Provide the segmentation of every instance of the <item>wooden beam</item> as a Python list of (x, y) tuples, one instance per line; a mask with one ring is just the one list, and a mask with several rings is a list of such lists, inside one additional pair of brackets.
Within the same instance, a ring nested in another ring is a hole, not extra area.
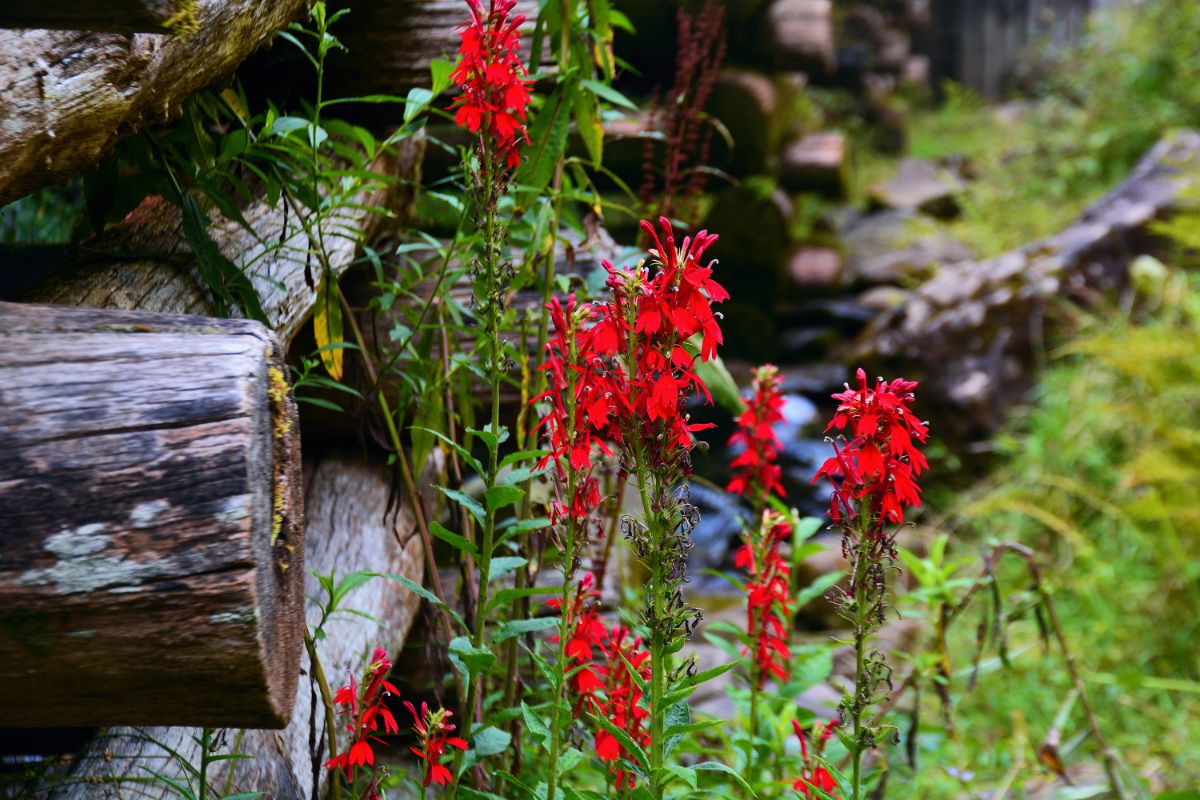
[(6, 0), (0, 7), (0, 28), (22, 28), (105, 32), (126, 34), (141, 33), (187, 33), (195, 31), (198, 0), (106, 0), (99, 2), (92, 0)]
[[(410, 507), (391, 504), (391, 472), (383, 466), (340, 455), (331, 455), (304, 462), (305, 502), (307, 512), (306, 565), (319, 573), (343, 575), (360, 568), (398, 574), (420, 583), (424, 575), (423, 553)], [(52, 800), (117, 800), (131, 796), (129, 783), (135, 781), (138, 800), (172, 800), (179, 795), (167, 785), (145, 779), (147, 767), (174, 780), (187, 780), (185, 769), (164, 750), (169, 747), (193, 764), (200, 762), (196, 728), (153, 728), (148, 729), (112, 728), (97, 738), (69, 764), (69, 774), (54, 776), (34, 794)], [(314, 752), (311, 745), (324, 733), (325, 713), (311, 686), (313, 667), (305, 654), (302, 661), (306, 677), (297, 688), (294, 713), (288, 728), (279, 732), (250, 730), (241, 737), (227, 734), (225, 753), (236, 740), (247, 759), (211, 765), (212, 784), (224, 790), (232, 766), (231, 792), (255, 791), (272, 800), (312, 800), (314, 775), (324, 784), (328, 773), (319, 764), (330, 757), (328, 751)], [(380, 620), (380, 626), (348, 614), (335, 616), (326, 626), (326, 638), (316, 644), (326, 677), (335, 689), (363, 667), (363, 659), (376, 646), (384, 646), (394, 653), (404, 642), (416, 616), (419, 598), (396, 581), (376, 578), (348, 595), (344, 605)], [(421, 479), (427, 505), (434, 503), (433, 472), (427, 472)], [(319, 598), (323, 592), (311, 573), (306, 578), (306, 595)], [(319, 608), (310, 601), (307, 605), (307, 622), (314, 624), (319, 620)]]
[[(228, 79), (236, 67), (268, 38), (291, 22), (305, 4), (304, 0), (198, 0), (195, 33), (170, 38), (151, 34), (126, 35), (107, 33), (39, 30), (0, 31), (0, 86), (4, 90), (0, 108), (0, 205), (51, 184), (61, 183), (93, 166), (119, 138), (147, 126), (169, 122), (179, 116), (183, 99), (195, 91)], [(107, 8), (108, 3), (79, 4)]]
[(183, 723), (216, 727), (282, 727), (291, 716), (302, 639), (303, 567), (298, 425), (280, 345), (262, 326), (251, 322), (0, 303), (0, 565), (0, 725), (16, 726)]

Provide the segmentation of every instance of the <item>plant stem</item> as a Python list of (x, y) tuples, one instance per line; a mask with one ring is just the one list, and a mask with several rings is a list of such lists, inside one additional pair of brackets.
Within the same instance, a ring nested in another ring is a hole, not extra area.
[[(332, 694), (316, 650), (315, 642), (310, 633), (305, 631), (305, 646), (309, 656), (312, 668), (312, 674), (317, 682), (325, 712), (326, 732), (330, 756), (337, 752), (336, 731), (336, 722), (332, 699)], [(330, 781), (332, 797), (337, 800), (341, 797), (341, 786), (335, 772)]]
[(199, 772), (199, 787), (198, 794), (199, 800), (207, 800), (208, 791), (207, 770), (210, 759), (210, 753), (212, 729), (205, 727), (201, 733), (201, 758)]
[(755, 758), (755, 743), (757, 724), (757, 710), (759, 695), (757, 668), (751, 670), (750, 693), (749, 726), (749, 736), (747, 754), (747, 768), (746, 781), (753, 787), (755, 780), (754, 766)]
[(855, 616), (855, 641), (856, 665), (854, 687), (854, 698), (851, 710), (853, 725), (852, 771), (851, 780), (851, 800), (862, 800), (862, 759), (865, 748), (862, 740), (864, 727), (863, 718), (869, 698), (863, 697), (866, 680), (866, 651), (869, 637), (870, 613), (866, 583), (869, 555), (869, 542), (867, 534), (860, 530), (855, 551), (855, 564), (853, 581)]

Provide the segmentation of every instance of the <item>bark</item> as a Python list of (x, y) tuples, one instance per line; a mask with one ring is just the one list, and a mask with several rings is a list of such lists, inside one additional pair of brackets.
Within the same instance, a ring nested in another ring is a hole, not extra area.
[(212, 726), (283, 727), (291, 715), (302, 639), (302, 509), (296, 412), (288, 393), (280, 344), (260, 325), (251, 322), (0, 303), (0, 496), (0, 690), (0, 724), (15, 726), (182, 723)]
[(198, 3), (194, 0), (107, 0), (100, 4), (92, 0), (7, 0), (0, 8), (0, 28), (29, 28), (63, 30), (76, 30), (127, 34), (140, 33), (187, 33), (196, 25), (195, 13)]
[[(179, 116), (182, 100), (195, 91), (228, 79), (234, 69), (268, 37), (287, 25), (305, 5), (304, 0), (198, 0), (195, 32), (180, 36), (37, 30), (0, 31), (0, 139), (0, 205), (43, 187), (65, 181), (93, 166), (119, 138), (149, 125), (168, 122)], [(107, 10), (109, 3), (89, 5)]]
[[(150, 310), (170, 313), (207, 314), (212, 312), (212, 299), (181, 233), (181, 216), (178, 207), (159, 197), (150, 197), (125, 219), (74, 255), (59, 271), (28, 289), (20, 299), (33, 302), (80, 306)], [(248, 273), (272, 328), (286, 348), (312, 312), (323, 273), (307, 254), (314, 247), (292, 213), (264, 201), (253, 204), (242, 212), (255, 233), (221, 217), (209, 231), (221, 251)], [(389, 206), (403, 222), (411, 196), (408, 187), (417, 181), (425, 140), (414, 137), (399, 143), (397, 153), (376, 168), (401, 180), (398, 188), (370, 192), (359, 200), (365, 206)], [(344, 272), (358, 255), (358, 239), (338, 234), (325, 239), (331, 267), (336, 276)], [(363, 209), (346, 210), (334, 227), (357, 231), (364, 237), (373, 233), (383, 218)]]
[[(317, 572), (342, 576), (360, 568), (402, 575), (420, 584), (425, 570), (420, 541), (410, 509), (390, 506), (391, 474), (386, 468), (345, 457), (328, 457), (305, 463), (305, 503), (307, 512), (306, 565)], [(143, 800), (168, 800), (178, 794), (160, 782), (146, 780), (148, 768), (178, 781), (185, 774), (178, 760), (168, 756), (167, 747), (195, 766), (200, 760), (197, 728), (157, 728), (146, 729), (116, 728), (99, 737), (74, 759), (70, 774), (41, 789), (37, 796), (63, 800), (115, 800), (135, 794)], [(311, 742), (321, 742), (325, 723), (324, 710), (311, 685), (312, 668), (307, 655), (302, 656), (305, 676), (296, 689), (295, 709), (290, 723), (284, 731), (224, 731), (224, 753), (236, 749), (251, 758), (217, 764), (210, 773), (214, 787), (232, 792), (257, 791), (270, 800), (312, 800), (314, 774), (324, 775), (319, 763), (330, 758), (327, 750), (314, 751)], [(392, 652), (403, 643), (415, 617), (420, 598), (397, 582), (377, 577), (350, 594), (343, 607), (368, 614), (383, 624), (377, 625), (350, 614), (338, 614), (326, 627), (327, 637), (317, 643), (318, 656), (333, 690), (362, 669), (374, 646), (385, 646)], [(316, 579), (309, 573), (304, 591), (310, 598), (324, 595)], [(307, 604), (307, 624), (315, 626), (321, 613), (311, 599)], [(431, 480), (424, 480), (427, 504), (433, 501)], [(180, 686), (180, 694), (191, 690), (191, 686)]]

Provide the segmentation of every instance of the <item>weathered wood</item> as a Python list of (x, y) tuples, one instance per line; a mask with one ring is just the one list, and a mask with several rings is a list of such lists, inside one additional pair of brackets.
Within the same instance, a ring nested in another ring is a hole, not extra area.
[(262, 326), (251, 322), (0, 303), (0, 553), (0, 726), (188, 723), (209, 726), (282, 727), (291, 715), (302, 637), (302, 543), (297, 418), (289, 395), (281, 346)]
[(106, 33), (34, 30), (0, 31), (0, 155), (0, 205), (45, 186), (63, 182), (92, 166), (119, 138), (148, 125), (170, 121), (178, 116), (185, 96), (229, 77), (235, 68), (268, 37), (287, 25), (304, 5), (304, 0), (198, 0), (196, 32), (183, 36), (167, 37), (151, 34), (126, 35)]
[[(58, 272), (25, 291), (20, 298), (31, 302), (93, 307), (136, 309), (183, 314), (211, 314), (211, 295), (180, 232), (181, 216), (178, 207), (158, 197), (148, 198), (123, 221), (83, 248)], [(209, 232), (219, 249), (237, 265), (244, 267), (259, 295), (270, 325), (286, 348), (311, 313), (323, 274), (306, 255), (312, 247), (294, 212), (285, 211), (282, 201), (276, 206), (258, 201), (242, 211), (255, 234), (224, 218), (218, 219)], [(376, 168), (401, 180), (395, 188), (370, 192), (358, 199), (363, 206), (392, 206), (402, 221), (406, 216), (404, 205), (410, 198), (409, 188), (418, 175), (425, 140), (416, 136), (399, 143), (397, 153)], [(334, 274), (341, 275), (358, 255), (358, 242), (346, 236), (329, 236), (325, 241)], [(380, 215), (354, 208), (337, 220), (337, 226), (370, 234), (382, 220)], [(315, 284), (309, 287), (305, 272), (311, 274)]]
[[(410, 509), (390, 506), (391, 475), (386, 468), (345, 457), (328, 457), (305, 463), (307, 527), (306, 565), (326, 575), (332, 570), (341, 576), (360, 568), (399, 574), (421, 583), (425, 571), (420, 542)], [(199, 749), (192, 737), (200, 732), (191, 728), (154, 728), (142, 731), (118, 727), (97, 738), (76, 760), (69, 775), (60, 776), (57, 786), (45, 786), (42, 794), (56, 800), (115, 800), (130, 796), (130, 787), (120, 782), (137, 779), (136, 797), (146, 800), (167, 800), (178, 795), (167, 786), (145, 781), (147, 767), (175, 779), (183, 775), (180, 765), (169, 758), (164, 746), (174, 749), (193, 764), (199, 762)], [(323, 705), (313, 701), (311, 664), (304, 655), (306, 677), (297, 688), (294, 715), (284, 732), (248, 731), (240, 739), (240, 752), (252, 758), (210, 767), (214, 785), (224, 787), (230, 765), (234, 770), (233, 791), (258, 791), (271, 800), (311, 800), (313, 775), (326, 773), (318, 765), (329, 753), (313, 754), (309, 741), (320, 741), (325, 719)], [(323, 669), (334, 689), (360, 670), (373, 647), (385, 646), (392, 652), (403, 643), (415, 617), (419, 599), (397, 582), (377, 577), (349, 595), (344, 606), (369, 614), (383, 623), (381, 627), (345, 613), (326, 624), (327, 637), (316, 645)], [(316, 598), (322, 594), (318, 582), (309, 574), (305, 593)], [(310, 626), (319, 621), (319, 609), (310, 601), (306, 609)], [(423, 483), (427, 504), (433, 501), (432, 481), (428, 472)], [(229, 731), (224, 740), (231, 746), (238, 736)]]
[(1046, 335), (1047, 316), (1054, 302), (1064, 299), (1087, 302), (1124, 285), (1131, 257), (1156, 249), (1147, 226), (1176, 209), (1181, 191), (1200, 180), (1200, 133), (1186, 130), (1166, 139), (1150, 150), (1129, 177), (1059, 234), (985, 261), (969, 260), (942, 266), (901, 304), (879, 316), (870, 327), (856, 357), (903, 363), (906, 376), (923, 380), (924, 398), (947, 408), (938, 418), (963, 429), (954, 433), (970, 436), (991, 431), (1003, 421), (1005, 409), (1022, 397), (1030, 385), (1036, 354)]
[[(430, 87), (430, 63), (437, 58), (455, 59), (460, 40), (458, 30), (470, 16), (465, 0), (342, 0), (341, 5), (351, 10), (340, 22), (335, 32), (349, 54), (331, 57), (328, 83), (341, 97), (360, 96), (371, 94), (402, 94), (410, 87)], [(526, 34), (532, 31), (538, 8), (537, 0), (518, 0), (514, 13), (525, 15), (528, 21), (522, 28)], [(522, 40), (522, 59), (528, 56), (529, 38)], [(376, 114), (390, 110), (384, 106), (371, 108)], [(403, 106), (393, 106), (395, 115), (400, 116)]]
[(27, 28), (61, 30), (75, 30), (129, 34), (138, 33), (189, 33), (195, 28), (197, 0), (106, 0), (99, 2), (92, 0), (6, 0), (0, 7), (0, 28)]

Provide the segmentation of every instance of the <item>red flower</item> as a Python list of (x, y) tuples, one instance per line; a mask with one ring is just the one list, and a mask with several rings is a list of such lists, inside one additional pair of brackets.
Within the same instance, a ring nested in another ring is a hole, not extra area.
[[(568, 661), (566, 668), (571, 673), (570, 686), (577, 699), (576, 709), (585, 708), (591, 713), (596, 713), (603, 705), (598, 693), (604, 688), (604, 682), (593, 662), (597, 655), (604, 651), (609, 633), (599, 615), (597, 604), (600, 594), (594, 587), (595, 577), (590, 573), (585, 573), (581, 578), (566, 612), (568, 616), (566, 628), (570, 633), (565, 650)], [(553, 608), (562, 609), (562, 598), (555, 598), (547, 604)], [(549, 641), (557, 643), (560, 637), (552, 636)]]
[(735, 556), (735, 565), (749, 572), (751, 578), (747, 585), (747, 632), (754, 644), (757, 682), (760, 689), (772, 675), (782, 682), (788, 679), (786, 664), (790, 656), (791, 621), (794, 608), (790, 593), (790, 566), (780, 554), (780, 545), (791, 537), (792, 528), (783, 516), (773, 511), (764, 511), (757, 535), (747, 533), (745, 542)]
[(444, 785), (452, 782), (453, 776), (449, 769), (440, 762), (448, 746), (466, 751), (468, 744), (463, 738), (451, 736), (456, 727), (448, 721), (453, 712), (443, 709), (431, 710), (427, 703), (422, 702), (420, 715), (411, 702), (405, 701), (404, 704), (414, 718), (412, 729), (418, 736), (420, 747), (410, 747), (411, 751), (426, 763), (423, 785), (428, 786), (432, 783)]
[(450, 107), (456, 110), (455, 123), (480, 138), (480, 148), (493, 147), (508, 168), (515, 169), (519, 164), (518, 148), (520, 141), (529, 142), (524, 125), (527, 107), (530, 100), (525, 68), (518, 55), (520, 47), (518, 29), (525, 19), (521, 14), (510, 16), (517, 0), (492, 0), (486, 15), (479, 0), (467, 0), (472, 19), (461, 28), (460, 61), (450, 78), (462, 90)]
[(392, 668), (384, 647), (375, 649), (372, 659), (363, 674), (361, 684), (357, 684), (352, 676), (349, 683), (338, 690), (333, 697), (333, 704), (339, 708), (339, 713), (348, 716), (344, 728), (350, 735), (350, 747), (346, 752), (335, 755), (323, 765), (330, 769), (342, 769), (348, 781), (353, 781), (355, 768), (365, 766), (374, 766), (375, 760), (370, 741), (382, 741), (373, 735), (382, 724), (385, 733), (398, 733), (398, 726), (393, 715), (384, 703), (387, 693), (398, 694), (396, 688), (385, 679)]
[(834, 445), (835, 455), (827, 460), (814, 476), (814, 481), (827, 476), (834, 485), (829, 516), (837, 523), (844, 517), (854, 518), (865, 502), (874, 524), (881, 527), (884, 521), (902, 523), (904, 506), (920, 506), (919, 489), (915, 479), (929, 464), (913, 442), (925, 443), (928, 434), (927, 424), (917, 419), (910, 406), (917, 383), (898, 379), (887, 383), (880, 378), (873, 389), (868, 387), (865, 370), (859, 369), (857, 373), (859, 388), (854, 390), (849, 387), (832, 397), (840, 402), (836, 412), (826, 429), (850, 430), (854, 437), (840, 450)]
[[(792, 786), (805, 797), (817, 797), (811, 790), (815, 788), (834, 797), (841, 797), (833, 791), (838, 788), (835, 780), (830, 772), (818, 763), (813, 763), (814, 759), (810, 755), (803, 729), (797, 721), (793, 720), (793, 728), (799, 740), (805, 768)], [(820, 758), (826, 744), (832, 736), (837, 723), (834, 719), (822, 726), (816, 725), (813, 732), (816, 756)]]
[(774, 493), (783, 498), (784, 492), (781, 482), (781, 470), (777, 462), (781, 444), (772, 426), (784, 419), (782, 411), (783, 399), (779, 389), (782, 379), (776, 366), (768, 364), (756, 369), (753, 385), (753, 396), (737, 422), (739, 429), (730, 437), (729, 444), (745, 448), (731, 463), (734, 476), (726, 487), (727, 491), (744, 496), (761, 494), (765, 496)]

